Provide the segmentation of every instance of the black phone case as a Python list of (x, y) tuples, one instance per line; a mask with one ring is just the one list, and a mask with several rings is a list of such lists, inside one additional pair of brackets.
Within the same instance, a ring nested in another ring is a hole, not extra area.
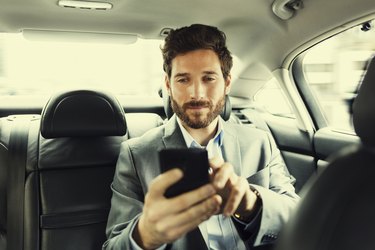
[(160, 151), (159, 155), (161, 171), (164, 172), (174, 168), (179, 168), (183, 171), (184, 175), (182, 179), (168, 188), (164, 195), (168, 198), (173, 197), (186, 192), (190, 191), (199, 187), (209, 182), (209, 165), (207, 151), (203, 149), (198, 149), (194, 148), (192, 149), (165, 149)]

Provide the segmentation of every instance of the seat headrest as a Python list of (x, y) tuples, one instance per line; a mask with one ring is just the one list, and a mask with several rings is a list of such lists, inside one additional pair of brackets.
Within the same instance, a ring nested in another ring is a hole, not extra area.
[[(170, 97), (164, 87), (159, 90), (159, 96), (163, 98), (164, 108), (165, 113), (168, 119), (172, 117), (174, 113), (172, 109), (171, 104)], [(232, 107), (229, 96), (227, 94), (225, 97), (225, 104), (222, 111), (220, 115), (225, 121), (229, 120), (231, 114), (232, 108)]]
[(361, 139), (364, 144), (368, 146), (375, 146), (375, 57), (373, 57), (369, 63), (365, 74), (363, 79), (357, 96), (354, 101), (353, 106), (353, 123), (355, 130), (357, 134)]
[(121, 136), (126, 134), (127, 129), (124, 110), (117, 99), (108, 93), (101, 92), (90, 90), (75, 90), (66, 92), (58, 93), (51, 97), (43, 109), (41, 121), (41, 133), (44, 138), (72, 137), (93, 136)]

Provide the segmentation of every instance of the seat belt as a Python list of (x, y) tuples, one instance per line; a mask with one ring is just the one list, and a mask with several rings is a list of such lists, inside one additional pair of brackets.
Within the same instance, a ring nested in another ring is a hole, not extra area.
[(27, 160), (28, 140), (29, 130), (31, 121), (34, 116), (27, 115), (23, 116), (10, 116), (9, 120), (13, 122), (10, 134), (8, 151), (9, 149), (9, 155), (7, 189), (7, 250), (23, 250), (24, 230), (24, 207), (25, 185), (25, 177)]

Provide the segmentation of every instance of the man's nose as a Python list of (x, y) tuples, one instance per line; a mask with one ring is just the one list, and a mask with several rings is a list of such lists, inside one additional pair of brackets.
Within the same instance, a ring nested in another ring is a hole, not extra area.
[(203, 98), (204, 94), (204, 87), (201, 81), (200, 80), (195, 80), (191, 86), (190, 93), (191, 98), (194, 99), (198, 100), (202, 98)]

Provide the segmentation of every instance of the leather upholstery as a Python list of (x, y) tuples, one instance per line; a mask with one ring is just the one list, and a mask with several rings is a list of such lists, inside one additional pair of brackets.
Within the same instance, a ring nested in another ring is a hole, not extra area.
[(366, 250), (375, 249), (375, 242), (373, 238), (373, 227), (375, 223), (375, 187), (374, 183), (375, 177), (375, 170), (374, 166), (375, 156), (374, 124), (375, 120), (375, 59), (372, 59), (361, 85), (359, 93), (354, 102), (353, 114), (355, 130), (361, 139), (363, 145), (346, 148), (332, 158), (331, 162), (319, 176), (309, 182), (301, 192), (302, 199), (299, 208), (283, 230), (276, 250), (348, 250), (357, 249)]
[(138, 113), (129, 113), (125, 115), (127, 116), (126, 117), (128, 129), (128, 134), (129, 138), (131, 138), (138, 137), (142, 135), (151, 128), (157, 127), (163, 124), (164, 121), (162, 119), (159, 115), (152, 113), (144, 113), (141, 115)]
[(123, 109), (117, 100), (104, 92), (97, 92), (89, 90), (78, 90), (65, 93), (59, 93), (51, 97), (42, 112), (41, 128), (41, 132), (44, 138), (70, 137), (73, 136), (118, 136), (125, 135), (126, 131), (126, 126), (125, 117)]
[[(160, 116), (154, 114), (140, 113), (126, 115), (116, 98), (107, 93), (84, 90), (56, 94), (51, 98), (44, 108), (41, 116), (36, 116), (31, 123), (29, 133), (25, 184), (24, 249), (30, 250), (93, 250), (100, 249), (106, 238), (105, 230), (112, 192), (110, 187), (113, 177), (121, 143), (130, 137), (142, 135), (146, 131), (159, 125), (163, 122)], [(8, 153), (7, 146), (12, 125), (12, 119), (0, 118), (0, 169), (7, 168), (6, 164), (2, 165)], [(6, 241), (6, 213), (0, 203), (0, 249), (5, 249)], [(4, 195), (6, 188), (4, 178), (0, 178), (0, 201), (5, 201)], [(126, 125), (125, 119), (129, 119), (130, 129)]]
[(7, 149), (4, 144), (3, 145), (0, 141), (0, 249), (6, 249), (6, 237), (7, 219), (6, 214), (7, 216), (7, 204), (6, 202), (7, 198), (5, 194), (6, 194), (7, 174)]
[[(38, 211), (39, 221), (32, 213), (25, 220), (25, 248), (46, 250), (51, 249), (57, 250), (76, 249), (100, 249), (101, 244), (105, 241), (105, 227), (110, 204), (111, 192), (110, 188), (121, 142), (126, 139), (125, 135), (127, 130), (123, 108), (114, 97), (106, 93), (87, 90), (80, 90), (56, 94), (52, 96), (44, 108), (41, 117), (40, 137), (35, 136), (38, 140), (36, 153), (37, 157), (35, 169), (31, 169), (28, 178), (30, 183), (26, 190), (26, 206), (32, 211)], [(35, 233), (35, 228), (39, 228), (39, 234)], [(34, 156), (34, 152), (29, 152), (30, 157)]]
[(364, 77), (357, 96), (354, 101), (353, 108), (353, 123), (357, 134), (361, 139), (364, 144), (371, 147), (375, 146), (375, 113), (374, 109), (375, 105), (375, 58), (369, 64), (366, 73)]

